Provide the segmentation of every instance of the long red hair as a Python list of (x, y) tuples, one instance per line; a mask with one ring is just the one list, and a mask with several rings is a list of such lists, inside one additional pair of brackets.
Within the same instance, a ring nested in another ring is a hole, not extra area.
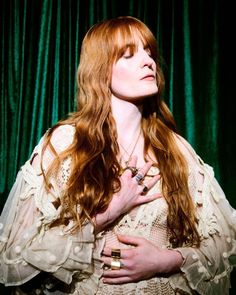
[(96, 214), (106, 210), (114, 192), (120, 189), (119, 175), (121, 171), (121, 166), (117, 159), (119, 153), (116, 126), (111, 110), (111, 92), (110, 88), (112, 68), (113, 64), (123, 55), (127, 48), (134, 52), (137, 48), (136, 37), (140, 37), (146, 47), (148, 47), (157, 66), (157, 82), (159, 91), (156, 95), (144, 99), (143, 106), (142, 129), (145, 143), (144, 154), (151, 150), (155, 155), (162, 178), (162, 191), (168, 205), (167, 223), (171, 242), (173, 246), (179, 246), (184, 244), (199, 245), (200, 241), (196, 223), (195, 208), (188, 187), (188, 169), (186, 161), (175, 140), (176, 125), (171, 112), (161, 97), (164, 89), (164, 81), (156, 39), (146, 25), (138, 19), (127, 16), (104, 21), (93, 26), (87, 33), (82, 44), (80, 60), (77, 76), (78, 89), (77, 94), (77, 110), (66, 119), (58, 123), (48, 132), (45, 148), (50, 147), (50, 139), (55, 128), (64, 124), (70, 124), (74, 126), (75, 130), (74, 140), (70, 147), (59, 155), (55, 154), (55, 160), (45, 176), (46, 183), (50, 186), (50, 177), (59, 170), (61, 162), (69, 156), (72, 160), (71, 174), (68, 181), (66, 190), (60, 200), (62, 207), (60, 218), (57, 220), (57, 224), (64, 224), (70, 219), (74, 220), (75, 225), (74, 229), (79, 228), (85, 222), (92, 219)]

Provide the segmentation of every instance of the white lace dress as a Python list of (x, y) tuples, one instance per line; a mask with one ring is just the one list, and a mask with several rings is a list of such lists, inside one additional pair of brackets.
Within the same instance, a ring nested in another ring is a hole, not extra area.
[[(213, 170), (198, 157), (190, 146), (182, 137), (175, 137), (189, 164), (189, 187), (194, 202), (198, 208), (199, 230), (202, 240), (200, 248), (183, 247), (178, 249), (184, 257), (184, 262), (180, 272), (169, 276), (157, 276), (153, 278), (135, 283), (112, 285), (103, 284), (101, 278), (103, 266), (100, 256), (104, 245), (122, 248), (128, 246), (120, 244), (115, 235), (119, 233), (143, 237), (160, 247), (169, 247), (166, 218), (167, 214), (167, 205), (163, 197), (143, 205), (127, 214), (112, 228), (95, 236), (92, 224), (88, 223), (84, 226), (82, 232), (75, 234), (66, 234), (72, 225), (49, 228), (48, 224), (57, 218), (61, 207), (56, 208), (52, 203), (56, 198), (62, 195), (68, 178), (70, 174), (70, 158), (64, 161), (58, 178), (53, 183), (54, 191), (46, 192), (43, 183), (43, 179), (39, 168), (32, 167), (31, 161), (35, 154), (41, 155), (43, 137), (35, 148), (31, 157), (20, 170), (0, 218), (0, 282), (8, 286), (24, 286), (16, 289), (15, 293), (22, 294), (51, 294), (112, 295), (163, 294), (167, 295), (176, 294), (191, 294), (214, 295), (228, 294), (230, 283), (230, 273), (236, 262), (236, 211), (231, 207), (214, 177)], [(74, 130), (72, 126), (66, 125), (58, 128), (54, 133), (51, 141), (55, 149), (59, 152), (67, 148), (73, 140)], [(40, 277), (40, 273), (45, 274), (41, 280), (25, 291), (24, 287), (34, 278)], [(49, 164), (53, 157), (48, 151), (44, 162)], [(160, 191), (159, 182), (150, 193)]]

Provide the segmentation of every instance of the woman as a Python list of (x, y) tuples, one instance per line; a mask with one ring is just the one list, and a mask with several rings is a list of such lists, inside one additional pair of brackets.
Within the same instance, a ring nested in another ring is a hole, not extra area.
[(175, 123), (171, 113), (161, 98), (164, 82), (155, 38), (148, 28), (140, 21), (132, 17), (120, 17), (96, 24), (88, 32), (83, 41), (77, 79), (78, 84), (77, 111), (50, 129), (35, 148), (30, 158), (20, 170), (1, 217), (1, 282), (7, 286), (17, 286), (18, 294), (209, 294), (227, 294), (230, 286), (230, 273), (233, 263), (232, 258), (236, 253), (236, 212), (229, 204), (214, 177), (212, 169), (199, 158), (188, 143), (177, 133)]

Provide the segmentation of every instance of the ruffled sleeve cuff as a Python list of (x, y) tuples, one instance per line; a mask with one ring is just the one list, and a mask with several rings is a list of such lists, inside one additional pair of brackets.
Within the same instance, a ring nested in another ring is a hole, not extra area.
[(72, 283), (74, 276), (77, 282), (86, 288), (86, 283), (95, 290), (102, 273), (103, 261), (100, 259), (102, 250), (104, 246), (104, 238), (102, 234), (94, 235), (94, 228), (91, 223), (87, 223), (78, 233), (74, 234), (70, 232), (67, 233), (60, 227), (51, 228), (47, 230), (42, 228), (35, 229), (31, 232), (25, 233), (23, 238), (14, 245), (14, 250), (11, 246), (5, 253), (1, 264), (2, 270), (0, 271), (3, 283), (7, 286), (20, 285), (27, 282), (42, 271), (52, 274), (54, 277), (67, 284)]
[(93, 227), (91, 223), (89, 223), (84, 226), (81, 232), (72, 235), (71, 233), (66, 234), (63, 230), (58, 230), (58, 228), (52, 228), (44, 233), (43, 237), (38, 236), (35, 240), (30, 241), (22, 251), (22, 256), (25, 261), (36, 268), (46, 272), (52, 273), (58, 279), (68, 284), (72, 282), (73, 275), (76, 274), (77, 278), (81, 275), (82, 279), (86, 273), (86, 277), (94, 272), (95, 264), (93, 260), (99, 258), (103, 247), (103, 238), (98, 236), (95, 244), (95, 238), (93, 232)]

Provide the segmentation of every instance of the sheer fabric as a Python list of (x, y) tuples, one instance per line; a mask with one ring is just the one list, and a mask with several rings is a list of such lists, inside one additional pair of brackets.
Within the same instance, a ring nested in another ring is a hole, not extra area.
[[(170, 247), (167, 226), (167, 205), (163, 197), (150, 203), (142, 205), (128, 213), (113, 227), (95, 236), (93, 226), (89, 221), (78, 234), (67, 234), (72, 224), (62, 227), (48, 228), (49, 222), (56, 220), (60, 211), (60, 206), (56, 209), (52, 203), (55, 197), (61, 197), (70, 173), (70, 158), (63, 162), (58, 178), (52, 179), (54, 191), (49, 192), (45, 190), (42, 176), (38, 167), (32, 167), (31, 160), (36, 155), (40, 158), (44, 137), (39, 143), (34, 150), (31, 157), (20, 170), (7, 202), (0, 220), (0, 281), (6, 285), (21, 285), (41, 273), (46, 273), (46, 277), (27, 294), (47, 294), (94, 294), (98, 295), (123, 294), (135, 295), (140, 294), (163, 294), (167, 295), (178, 294), (226, 294), (230, 284), (230, 273), (236, 262), (236, 211), (231, 207), (216, 180), (212, 169), (199, 158), (188, 143), (181, 136), (176, 136), (176, 140), (187, 160), (189, 167), (189, 187), (194, 202), (197, 208), (198, 228), (202, 241), (199, 249), (187, 247), (178, 248), (184, 259), (181, 272), (167, 276), (160, 276), (134, 283), (119, 285), (104, 285), (101, 279), (103, 264), (100, 258), (104, 245), (121, 248), (128, 247), (118, 242), (116, 235), (119, 233), (144, 237), (159, 247), (165, 248)], [(66, 125), (58, 128), (53, 134), (52, 143), (55, 149), (59, 152), (68, 147), (73, 140), (74, 127)], [(47, 152), (44, 162), (46, 168), (54, 156)], [(160, 182), (150, 192), (160, 192)], [(24, 290), (19, 287), (17, 291), (25, 295)], [(151, 173), (155, 174), (157, 170), (153, 167)]]

